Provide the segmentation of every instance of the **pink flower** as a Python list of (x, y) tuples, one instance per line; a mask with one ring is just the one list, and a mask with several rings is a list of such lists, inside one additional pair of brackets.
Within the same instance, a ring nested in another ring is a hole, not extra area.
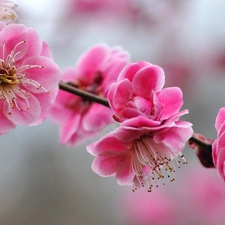
[(114, 117), (116, 120), (121, 122), (129, 119), (129, 125), (134, 124), (136, 120), (139, 120), (139, 116), (146, 118), (147, 120), (158, 121), (158, 124), (172, 116), (178, 113), (183, 103), (182, 94), (182, 90), (176, 87), (171, 87), (162, 89), (164, 85), (165, 81), (165, 77), (164, 72), (159, 66), (153, 65), (145, 61), (141, 61), (137, 63), (130, 64), (124, 68), (124, 69), (120, 74), (116, 83), (111, 86), (108, 96), (108, 98), (111, 108), (115, 114)]
[(211, 169), (206, 169), (198, 165), (192, 164), (192, 166), (182, 173), (179, 181), (172, 188), (164, 187), (154, 190), (154, 193), (150, 194), (140, 190), (140, 191), (133, 193), (126, 190), (125, 191), (122, 196), (119, 196), (118, 205), (120, 211), (125, 220), (125, 224), (140, 225), (148, 225), (152, 224), (163, 225), (181, 225), (199, 224), (210, 225), (214, 224), (219, 225), (224, 225), (225, 217), (224, 211), (225, 205), (225, 190), (223, 185), (223, 181), (216, 176), (215, 170)]
[(213, 161), (216, 168), (218, 172), (219, 176), (225, 180), (225, 108), (221, 108), (219, 111), (218, 116), (217, 114), (215, 125), (217, 133), (217, 138), (214, 142), (212, 146), (212, 151)]
[(170, 160), (175, 159), (177, 166), (180, 162), (177, 156), (180, 156), (184, 164), (186, 162), (181, 152), (193, 132), (189, 122), (179, 121), (179, 117), (187, 113), (187, 110), (179, 112), (182, 102), (182, 91), (178, 88), (170, 88), (162, 89), (164, 82), (164, 75), (162, 70), (159, 66), (154, 66), (146, 62), (140, 62), (126, 66), (120, 74), (117, 82), (111, 86), (108, 96), (109, 101), (117, 121), (121, 121), (120, 127), (113, 132), (108, 134), (100, 140), (86, 147), (90, 153), (97, 156), (94, 161), (92, 167), (95, 172), (102, 176), (116, 176), (117, 180), (120, 185), (134, 185), (135, 189), (141, 186), (146, 186), (149, 192), (154, 184), (158, 186), (157, 179), (164, 179), (163, 171), (165, 170), (169, 178), (174, 181), (175, 164)]
[(35, 30), (25, 27), (24, 25), (18, 24), (5, 25), (1, 23), (0, 28), (0, 108), (1, 119), (0, 126), (0, 134), (6, 133), (13, 129), (18, 125), (37, 125), (44, 121), (48, 109), (55, 99), (58, 90), (59, 72), (59, 68), (53, 61), (51, 58), (51, 53), (47, 45), (41, 39)]
[[(52, 107), (49, 115), (52, 120), (60, 125), (60, 143), (69, 145), (70, 146), (74, 146), (78, 145), (88, 138), (92, 138), (107, 125), (112, 122), (112, 113), (110, 109), (97, 103), (90, 102), (79, 97), (60, 90), (55, 103)], [(94, 46), (84, 53), (78, 61), (75, 67), (67, 69), (62, 75), (61, 79), (66, 82), (72, 82), (77, 87), (81, 89), (100, 96), (105, 97), (107, 96), (110, 85), (115, 82), (120, 72), (129, 60), (129, 54), (121, 49), (120, 47), (110, 47), (104, 44), (99, 44)]]
[(112, 1), (98, 0), (70, 0), (70, 9), (75, 16), (79, 13), (87, 14), (85, 15), (88, 16), (92, 16), (96, 14), (100, 14), (104, 13), (105, 16), (107, 16), (106, 18), (111, 15), (115, 15), (120, 16), (128, 15), (134, 13), (134, 5), (132, 1), (133, 0), (116, 0)]
[(124, 192), (122, 196), (118, 199), (118, 204), (120, 207), (122, 212), (121, 214), (125, 220), (125, 224), (140, 225), (175, 225), (176, 219), (176, 208), (171, 194), (169, 194), (162, 188), (154, 190), (154, 194), (150, 194), (145, 191), (140, 190), (140, 191), (134, 193), (129, 191)]
[(1, 21), (7, 24), (9, 23), (13, 23), (18, 21), (18, 17), (15, 11), (16, 5), (17, 4), (15, 4), (11, 1), (4, 0), (0, 0), (0, 21)]

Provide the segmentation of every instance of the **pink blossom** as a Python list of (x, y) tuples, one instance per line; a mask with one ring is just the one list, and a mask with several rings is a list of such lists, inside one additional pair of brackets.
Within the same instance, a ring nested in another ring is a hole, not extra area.
[(212, 146), (212, 151), (213, 161), (216, 168), (218, 172), (219, 176), (225, 180), (225, 108), (221, 108), (219, 111), (218, 116), (217, 114), (215, 125), (217, 133), (217, 138), (214, 142)]
[(18, 125), (37, 125), (43, 122), (46, 116), (46, 112), (55, 99), (58, 90), (59, 72), (59, 68), (53, 61), (51, 57), (51, 53), (47, 45), (41, 39), (35, 30), (25, 27), (24, 25), (18, 24), (5, 25), (1, 23), (0, 28), (0, 108), (1, 119), (0, 126), (0, 134), (6, 133), (13, 129)]
[(1, 21), (7, 24), (9, 23), (13, 23), (18, 21), (18, 17), (15, 11), (16, 5), (17, 4), (15, 4), (11, 1), (4, 0), (0, 0), (0, 21)]
[(70, 9), (74, 15), (80, 14), (84, 14), (87, 16), (92, 16), (98, 14), (104, 14), (106, 18), (111, 15), (113, 15), (116, 19), (115, 15), (120, 16), (128, 15), (131, 14), (135, 13), (135, 4), (133, 4), (133, 0), (116, 0), (112, 1), (100, 0), (70, 0)]
[(126, 190), (118, 199), (118, 206), (121, 213), (125, 220), (125, 224), (134, 225), (147, 225), (151, 224), (164, 225), (181, 225), (199, 224), (210, 225), (214, 224), (219, 225), (224, 225), (225, 217), (224, 211), (225, 205), (225, 192), (223, 184), (223, 181), (216, 176), (215, 170), (211, 169), (206, 169), (194, 163), (182, 173), (178, 183), (177, 181), (172, 188), (165, 187), (159, 188), (154, 190), (154, 193), (147, 193), (141, 190), (134, 193)]
[(114, 113), (114, 118), (118, 121), (122, 122), (128, 119), (133, 119), (126, 122), (135, 124), (135, 120), (139, 120), (139, 116), (145, 117), (148, 120), (157, 121), (161, 122), (178, 113), (183, 103), (183, 97), (181, 89), (177, 87), (171, 87), (162, 89), (164, 85), (165, 81), (165, 77), (164, 72), (159, 66), (153, 65), (145, 61), (141, 61), (137, 63), (130, 64), (124, 68), (124, 70), (120, 74), (116, 83), (111, 86), (108, 96), (109, 103)]
[(110, 104), (115, 115), (116, 120), (121, 122), (119, 127), (115, 131), (108, 134), (100, 140), (86, 147), (90, 153), (97, 156), (92, 165), (93, 170), (98, 174), (102, 176), (116, 176), (117, 180), (120, 185), (134, 185), (135, 189), (141, 186), (146, 186), (149, 192), (154, 184), (158, 186), (157, 179), (164, 179), (163, 171), (165, 170), (172, 182), (174, 180), (175, 164), (170, 160), (174, 159), (179, 168), (180, 161), (179, 156), (184, 164), (186, 162), (181, 151), (184, 148), (185, 144), (191, 136), (193, 132), (190, 123), (185, 121), (179, 121), (180, 116), (186, 114), (188, 110), (179, 111), (182, 105), (182, 93), (180, 89), (175, 87), (162, 89), (165, 77), (161, 68), (146, 62), (141, 62), (127, 65), (120, 74), (117, 82), (112, 85), (109, 92), (108, 97)]
[[(69, 145), (70, 146), (74, 146), (78, 145), (88, 138), (92, 138), (107, 125), (112, 122), (112, 113), (109, 108), (97, 103), (90, 102), (72, 94), (60, 90), (55, 103), (50, 110), (50, 118), (55, 122), (60, 125), (60, 143)], [(115, 82), (121, 70), (129, 62), (129, 54), (119, 47), (110, 47), (104, 44), (98, 44), (86, 51), (81, 57), (74, 68), (70, 68), (63, 72), (61, 79), (66, 82), (72, 82), (74, 86), (89, 92), (103, 97), (107, 96), (110, 85)]]
[(175, 212), (176, 208), (175, 208), (172, 200), (172, 196), (167, 194), (162, 187), (158, 189), (154, 190), (154, 194), (150, 194), (145, 191), (141, 190), (137, 192), (133, 193), (134, 192), (127, 191), (118, 199), (120, 207), (122, 205), (121, 212), (122, 210), (122, 215), (125, 219), (125, 224), (134, 225), (152, 225), (150, 224), (159, 225), (175, 225)]

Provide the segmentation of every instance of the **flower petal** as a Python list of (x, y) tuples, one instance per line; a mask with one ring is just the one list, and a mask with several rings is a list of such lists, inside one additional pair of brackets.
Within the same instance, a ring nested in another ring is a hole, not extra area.
[(138, 70), (139, 70), (144, 67), (153, 65), (145, 61), (140, 61), (136, 63), (131, 63), (126, 66), (121, 72), (118, 78), (118, 81), (120, 81), (126, 78), (132, 82), (134, 77)]
[(163, 108), (160, 120), (164, 120), (177, 113), (180, 109), (183, 104), (183, 95), (181, 89), (177, 87), (169, 87), (171, 88), (166, 88), (161, 90), (158, 95), (159, 102), (163, 104)]
[(84, 130), (91, 131), (97, 131), (101, 130), (107, 125), (113, 121), (112, 116), (112, 111), (107, 107), (97, 104), (92, 104), (87, 113), (83, 116), (82, 123)]
[(122, 163), (127, 156), (127, 151), (118, 152), (112, 151), (105, 151), (96, 157), (92, 164), (92, 168), (94, 172), (101, 176), (107, 176), (114, 175), (117, 171), (121, 166), (121, 161)]
[(40, 115), (41, 111), (41, 108), (39, 103), (37, 99), (32, 95), (31, 95), (28, 100), (29, 102), (29, 109), (27, 103), (24, 99), (18, 98), (17, 102), (18, 106), (22, 111), (18, 110), (15, 105), (11, 110), (11, 116), (9, 113), (8, 103), (5, 101), (4, 100), (3, 109), (4, 115), (11, 121), (15, 124), (20, 125), (29, 125), (33, 123)]
[(144, 98), (148, 98), (151, 96), (152, 90), (156, 92), (160, 91), (164, 85), (165, 81), (165, 77), (164, 72), (161, 67), (154, 65), (150, 65), (152, 66), (147, 66), (143, 68), (140, 69), (135, 75), (132, 82), (133, 86), (134, 93), (139, 96), (146, 97)]
[(132, 85), (130, 81), (128, 79), (124, 79), (124, 80), (114, 85), (113, 83), (110, 89), (108, 94), (108, 98), (110, 106), (114, 109), (115, 112), (125, 107), (127, 103), (130, 99), (131, 98), (133, 93), (132, 89)]
[(81, 118), (81, 115), (79, 114), (75, 114), (77, 115), (72, 116), (69, 118), (67, 118), (67, 119), (61, 127), (60, 132), (60, 143), (63, 144), (70, 142), (71, 141), (69, 141), (74, 134), (76, 134), (77, 130), (78, 130)]
[(91, 144), (87, 146), (87, 151), (92, 154), (95, 155), (101, 154), (102, 152), (107, 151), (112, 151), (119, 152), (127, 149), (127, 148), (126, 144), (122, 142), (115, 138), (113, 132), (109, 133), (101, 139), (98, 141)]
[(79, 77), (78, 78), (82, 83), (83, 85), (87, 85), (91, 83), (93, 81), (95, 73), (99, 71), (102, 64), (103, 64), (109, 53), (109, 48), (107, 45), (103, 44), (98, 44), (88, 50), (81, 56), (76, 65), (76, 70)]

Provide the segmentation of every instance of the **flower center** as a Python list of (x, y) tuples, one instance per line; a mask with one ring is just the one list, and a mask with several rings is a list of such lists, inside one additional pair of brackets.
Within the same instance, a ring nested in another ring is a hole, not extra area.
[[(164, 175), (165, 173), (172, 183), (175, 179), (174, 177), (175, 167), (180, 168), (180, 163), (187, 164), (187, 162), (184, 158), (184, 155), (180, 152), (176, 155), (167, 147), (162, 143), (158, 144), (153, 141), (152, 137), (144, 136), (134, 142), (132, 146), (132, 151), (131, 166), (133, 171), (135, 175), (136, 182), (134, 182), (134, 189), (133, 191), (137, 189), (137, 186), (147, 187), (148, 192), (151, 192), (154, 183), (157, 188), (158, 186), (158, 180), (161, 180), (164, 186)], [(174, 164), (173, 159), (175, 162)], [(176, 162), (176, 167), (175, 165)]]
[(11, 109), (15, 107), (20, 111), (22, 111), (18, 104), (18, 99), (25, 101), (27, 106), (27, 110), (29, 110), (30, 106), (29, 102), (29, 98), (31, 95), (28, 90), (24, 90), (26, 89), (20, 84), (29, 84), (33, 86), (37, 89), (42, 89), (47, 93), (49, 92), (36, 81), (31, 79), (26, 78), (27, 74), (27, 70), (31, 69), (32, 68), (44, 68), (43, 66), (37, 65), (24, 65), (17, 67), (16, 64), (16, 57), (24, 52), (22, 50), (18, 51), (18, 46), (22, 45), (26, 43), (26, 41), (25, 40), (16, 44), (12, 51), (7, 55), (6, 54), (6, 47), (7, 43), (4, 43), (2, 49), (2, 57), (0, 60), (0, 100), (6, 101), (8, 104), (8, 114), (11, 115), (12, 113)]

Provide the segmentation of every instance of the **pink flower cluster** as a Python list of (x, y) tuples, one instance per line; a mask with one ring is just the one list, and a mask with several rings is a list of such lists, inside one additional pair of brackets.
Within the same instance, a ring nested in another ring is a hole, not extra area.
[(116, 121), (120, 121), (120, 127), (105, 136), (100, 140), (92, 144), (87, 147), (88, 151), (97, 157), (95, 159), (92, 165), (93, 170), (98, 174), (102, 176), (116, 176), (117, 180), (120, 185), (133, 185), (135, 190), (138, 187), (145, 186), (149, 192), (154, 184), (158, 186), (157, 179), (164, 179), (163, 170), (172, 181), (174, 180), (175, 165), (172, 161), (173, 158), (179, 166), (180, 162), (179, 155), (184, 164), (186, 162), (181, 151), (184, 148), (185, 144), (191, 136), (193, 132), (190, 123), (185, 121), (179, 121), (180, 117), (188, 112), (187, 110), (179, 111), (183, 103), (182, 96), (182, 92), (178, 87), (163, 88), (165, 80), (164, 71), (159, 67), (144, 61), (136, 63), (130, 64), (123, 69), (120, 74), (116, 83), (112, 84), (108, 94), (108, 99)]
[(216, 122), (215, 125), (217, 133), (217, 138), (214, 142), (212, 146), (212, 151), (213, 161), (216, 168), (220, 177), (224, 179), (225, 182), (225, 108), (221, 108), (216, 118)]
[(46, 43), (42, 41), (40, 37), (35, 30), (26, 27), (20, 24), (15, 24), (5, 25), (0, 22), (0, 115), (1, 119), (0, 124), (0, 134), (4, 134), (15, 128), (18, 125), (37, 125), (43, 122), (46, 117), (47, 110), (54, 100), (58, 91), (59, 73), (59, 69), (52, 59), (51, 52)]
[[(112, 113), (110, 109), (100, 104), (91, 102), (87, 100), (64, 91), (60, 90), (54, 104), (50, 110), (49, 117), (55, 122), (60, 125), (60, 143), (70, 146), (76, 146), (80, 144), (85, 140), (89, 138), (92, 138), (96, 135), (107, 125), (113, 121), (112, 117)], [(115, 82), (120, 72), (129, 61), (129, 54), (119, 47), (110, 47), (104, 44), (97, 44), (85, 52), (80, 58), (74, 68), (70, 68), (62, 73), (61, 80), (65, 82), (70, 82), (73, 86), (96, 95), (103, 97), (107, 96), (110, 85)]]

